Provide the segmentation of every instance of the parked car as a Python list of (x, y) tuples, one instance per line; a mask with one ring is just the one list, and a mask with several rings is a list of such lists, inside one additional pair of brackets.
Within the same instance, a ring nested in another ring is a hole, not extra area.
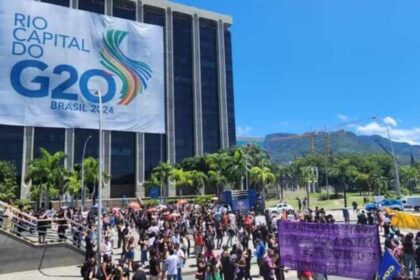
[(368, 211), (374, 211), (378, 209), (388, 208), (401, 211), (403, 210), (403, 206), (400, 199), (384, 199), (381, 201), (377, 202), (369, 203), (365, 205), (365, 209)]
[(404, 209), (413, 209), (411, 210), (419, 211), (420, 209), (420, 196), (406, 196), (408, 197), (403, 197), (403, 199), (401, 201)]
[(265, 209), (265, 211), (270, 211), (271, 213), (278, 214), (284, 211), (293, 210), (295, 209), (290, 205), (286, 203), (280, 203), (275, 206), (270, 208)]

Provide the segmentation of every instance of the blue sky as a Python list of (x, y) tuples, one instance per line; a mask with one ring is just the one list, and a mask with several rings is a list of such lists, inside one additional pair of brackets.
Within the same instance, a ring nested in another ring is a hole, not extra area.
[(232, 27), (237, 130), (239, 135), (263, 136), (275, 132), (302, 132), (312, 130), (346, 128), (361, 134), (385, 134), (385, 128), (382, 122), (371, 120), (371, 116), (382, 116), (391, 128), (393, 139), (414, 143), (420, 143), (420, 35), (420, 1), (354, 0), (175, 0), (178, 2), (232, 15), (234, 22)]

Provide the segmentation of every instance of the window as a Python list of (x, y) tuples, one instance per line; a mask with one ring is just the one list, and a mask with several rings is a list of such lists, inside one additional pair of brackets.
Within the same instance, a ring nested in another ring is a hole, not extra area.
[(53, 154), (59, 151), (64, 151), (65, 135), (65, 129), (61, 128), (54, 128), (36, 127), (34, 134), (34, 158), (37, 158), (41, 156), (40, 148), (46, 149), (49, 153)]
[(82, 163), (83, 149), (86, 142), (86, 148), (84, 158), (92, 157), (98, 160), (99, 146), (99, 134), (98, 130), (90, 129), (75, 129), (74, 152), (74, 163)]
[(136, 20), (136, 3), (132, 0), (114, 0), (113, 3), (113, 16), (131, 20)]
[(220, 135), (219, 112), (218, 85), (217, 48), (217, 35), (216, 22), (204, 19), (200, 19), (200, 40), (201, 62), (202, 103), (203, 131), (203, 144), (205, 153), (210, 153), (217, 152), (220, 148)]
[(225, 32), (225, 51), (226, 73), (226, 92), (227, 104), (228, 126), (229, 146), (232, 146), (236, 145), (236, 132), (235, 119), (234, 98), (234, 94), (233, 71), (232, 52), (231, 37), (231, 33), (228, 29)]
[(128, 132), (112, 131), (111, 148), (111, 198), (125, 197), (135, 197), (135, 162), (136, 152), (135, 133)]
[[(166, 135), (156, 134), (147, 134), (146, 132), (145, 137), (145, 180), (151, 179), (150, 178), (153, 168), (157, 166), (161, 162), (166, 160)], [(164, 27), (165, 25), (165, 10), (145, 5), (143, 10), (144, 14), (143, 16), (144, 20), (144, 23), (157, 25)]]
[(62, 6), (69, 7), (70, 5), (70, 0), (41, 0), (41, 2), (53, 4)]
[[(23, 145), (23, 138), (24, 128), (19, 126), (12, 126), (0, 125), (0, 161), (7, 161), (11, 163), (15, 166), (17, 174), (17, 182), (19, 185), (21, 178), (22, 163)], [(18, 196), (20, 191), (18, 187)]]
[(78, 6), (80, 10), (83, 10), (100, 14), (104, 14), (105, 12), (105, 6), (104, 1), (106, 0), (79, 0), (79, 6)]
[(175, 125), (176, 162), (181, 162), (184, 158), (189, 157), (194, 155), (194, 114), (193, 89), (192, 32), (192, 20), (191, 16), (175, 13), (173, 17), (174, 57), (174, 79)]

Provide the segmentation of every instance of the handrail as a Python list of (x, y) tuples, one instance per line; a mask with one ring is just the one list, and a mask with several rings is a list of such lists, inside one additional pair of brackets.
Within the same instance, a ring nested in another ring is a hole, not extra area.
[(31, 220), (36, 220), (36, 217), (28, 214), (24, 212), (23, 212), (16, 208), (11, 205), (8, 204), (4, 202), (0, 201), (0, 206), (3, 206), (3, 209), (7, 207), (11, 208), (12, 214), (17, 213)]

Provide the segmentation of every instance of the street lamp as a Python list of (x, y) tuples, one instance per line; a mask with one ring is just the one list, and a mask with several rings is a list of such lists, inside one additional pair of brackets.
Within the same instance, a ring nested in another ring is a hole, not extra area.
[(97, 93), (99, 100), (99, 159), (98, 190), (97, 192), (98, 196), (98, 206), (97, 210), (98, 214), (97, 245), (97, 256), (98, 270), (101, 266), (101, 255), (100, 251), (102, 238), (102, 190), (103, 162), (103, 135), (102, 131), (103, 125), (103, 117), (102, 98), (102, 94), (98, 89)]
[(395, 176), (396, 184), (396, 189), (398, 197), (401, 198), (401, 192), (399, 175), (398, 164), (396, 159), (394, 147), (392, 141), (388, 124), (382, 119), (375, 117), (373, 117), (373, 119), (381, 121), (385, 126), (386, 127), (388, 139), (391, 147), (391, 151), (393, 160), (393, 164)]
[(82, 166), (81, 173), (82, 171), (81, 178), (81, 188), (82, 194), (81, 192), (82, 200), (81, 210), (82, 212), (84, 211), (85, 199), (85, 195), (84, 178), (84, 161), (85, 153), (88, 142), (92, 137), (93, 136), (89, 135), (84, 144), (84, 145), (82, 153)]

